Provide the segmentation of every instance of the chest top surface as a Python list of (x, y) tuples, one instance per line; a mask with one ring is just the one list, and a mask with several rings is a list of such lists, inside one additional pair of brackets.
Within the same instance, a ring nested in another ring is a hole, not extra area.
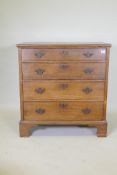
[(99, 42), (101, 43), (94, 42), (96, 43), (92, 43), (84, 42), (86, 43), (78, 42), (68, 42), (70, 43), (64, 42), (53, 43), (55, 42), (51, 43), (53, 42), (39, 42), (41, 43), (37, 42), (32, 42), (34, 43), (30, 42), (26, 42), (24, 43), (20, 43), (16, 45), (18, 48), (94, 48), (103, 47), (101, 48), (106, 47), (111, 47), (111, 44), (107, 43)]

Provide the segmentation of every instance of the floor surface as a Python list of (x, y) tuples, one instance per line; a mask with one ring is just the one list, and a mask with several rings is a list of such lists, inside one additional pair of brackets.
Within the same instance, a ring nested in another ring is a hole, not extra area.
[(18, 133), (19, 111), (14, 111), (11, 110), (7, 111), (1, 111), (0, 114), (0, 175), (117, 175), (117, 119), (116, 114), (108, 113), (108, 137), (104, 138), (99, 138), (95, 135), (96, 129), (77, 127), (46, 127), (48, 126), (38, 127), (33, 133), (33, 135), (27, 138), (20, 138)]

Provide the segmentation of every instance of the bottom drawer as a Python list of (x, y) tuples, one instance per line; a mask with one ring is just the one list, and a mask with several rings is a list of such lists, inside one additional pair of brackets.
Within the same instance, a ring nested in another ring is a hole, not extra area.
[(52, 102), (48, 102), (42, 101), (44, 102), (24, 102), (24, 120), (28, 120), (45, 121), (52, 120), (56, 121), (65, 120), (77, 120), (88, 121), (92, 120), (93, 121), (98, 120), (102, 120), (104, 119), (103, 110), (103, 102), (93, 102), (69, 101), (62, 101)]

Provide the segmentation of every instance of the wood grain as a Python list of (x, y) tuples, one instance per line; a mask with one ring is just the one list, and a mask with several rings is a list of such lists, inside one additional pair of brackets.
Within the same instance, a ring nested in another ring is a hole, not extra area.
[[(102, 120), (104, 119), (103, 114), (103, 102), (73, 102), (75, 101), (68, 102), (61, 101), (57, 102), (24, 102), (24, 116), (25, 120), (40, 120), (38, 121), (45, 120), (82, 120), (82, 121), (87, 120), (94, 120), (94, 121), (98, 120)], [(43, 111), (38, 113), (39, 108), (40, 110), (40, 111), (44, 110)]]
[[(98, 79), (103, 80), (105, 79), (105, 68), (106, 64), (104, 63), (68, 63), (51, 63), (46, 62), (42, 63), (24, 63), (22, 64), (23, 74), (23, 78), (26, 79), (87, 79), (85, 80), (96, 79), (94, 80)], [(44, 72), (40, 73), (36, 72), (39, 70), (41, 70)], [(89, 73), (88, 71), (89, 69)]]
[(68, 120), (65, 121), (61, 120), (63, 121), (58, 120), (60, 121), (54, 120), (56, 121), (51, 120), (53, 121), (48, 120), (44, 121), (45, 120), (41, 121), (35, 121), (37, 120), (33, 121), (35, 120), (31, 121), (21, 120), (19, 124), (20, 128), (20, 136), (23, 137), (27, 137), (31, 135), (31, 132), (32, 128), (37, 127), (38, 130), (40, 128), (36, 126), (43, 125), (65, 125), (63, 126), (68, 125), (66, 126), (70, 125), (71, 127), (71, 125), (75, 126), (96, 127), (97, 129), (97, 136), (100, 137), (106, 137), (107, 135), (107, 122), (106, 120), (100, 121), (86, 121), (86, 120), (84, 121), (80, 120), (82, 121), (75, 120), (77, 121), (73, 120), (72, 121)]
[(106, 117), (107, 101), (107, 97), (108, 87), (108, 79), (109, 65), (109, 60), (110, 54), (110, 50), (108, 47), (106, 50), (106, 58), (107, 56), (106, 60), (107, 58), (105, 73), (106, 71), (106, 75), (105, 80), (106, 78), (104, 89), (104, 116)]
[(23, 79), (22, 66), (21, 59), (22, 61), (22, 50), (20, 47), (18, 50), (18, 54), (19, 68), (19, 83), (20, 97), (20, 107), (21, 117), (22, 121), (24, 116), (23, 101), (24, 100), (23, 97), (23, 93), (24, 95), (23, 90)]
[(52, 48), (70, 48), (68, 49), (75, 48), (104, 48), (111, 47), (111, 44), (102, 42), (101, 43), (95, 42), (90, 43), (86, 42), (85, 43), (81, 42), (62, 42), (58, 43), (44, 42), (32, 42), (34, 43), (28, 42), (29, 43), (24, 42), (26, 43), (22, 43), (15, 45), (19, 48), (23, 48), (21, 49), (26, 48), (31, 49), (31, 48), (35, 49), (33, 48), (45, 48), (43, 49), (47, 48), (51, 49)]
[[(41, 81), (24, 81), (23, 83), (24, 99), (25, 101), (34, 100), (52, 100), (63, 99), (67, 99), (90, 100), (104, 100), (104, 82), (98, 82), (92, 81), (94, 82), (86, 81), (88, 82), (82, 81), (82, 82), (70, 80), (63, 80), (59, 81), (55, 80), (47, 81), (48, 80), (43, 80)], [(40, 89), (38, 88), (44, 89), (44, 92), (42, 93), (38, 93), (36, 90)], [(89, 92), (87, 92), (87, 87), (89, 90)]]
[(82, 49), (23, 49), (22, 52), (22, 60), (23, 62), (38, 61), (70, 61), (101, 61), (105, 61), (106, 57), (105, 56), (106, 48), (100, 48), (96, 49), (88, 48), (89, 49), (86, 48)]

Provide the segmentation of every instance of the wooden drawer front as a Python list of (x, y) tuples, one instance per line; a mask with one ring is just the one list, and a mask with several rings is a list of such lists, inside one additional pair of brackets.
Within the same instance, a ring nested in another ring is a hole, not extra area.
[(93, 120), (103, 120), (104, 117), (103, 112), (103, 103), (101, 102), (75, 102), (71, 101), (71, 102), (60, 101), (58, 102), (24, 102), (24, 119), (27, 120), (36, 120), (40, 121), (55, 120), (80, 120), (84, 121)]
[(85, 61), (90, 60), (99, 60), (103, 61), (107, 58), (105, 57), (106, 53), (106, 49), (104, 48), (88, 49), (84, 48), (86, 49), (23, 49), (22, 52), (22, 60), (25, 61), (40, 61), (49, 60), (47, 61), (52, 60), (56, 61), (59, 60), (81, 60)]
[(77, 63), (23, 63), (22, 67), (23, 71), (23, 78), (26, 79), (90, 79), (101, 79), (101, 80), (105, 79), (105, 63), (79, 63), (75, 62)]
[(25, 101), (32, 100), (47, 100), (66, 99), (70, 99), (89, 100), (103, 100), (104, 98), (104, 82), (80, 82), (75, 80), (73, 81), (67, 81), (63, 80), (56, 81), (52, 80), (48, 81), (42, 80), (40, 81), (26, 81), (23, 83), (24, 99)]

